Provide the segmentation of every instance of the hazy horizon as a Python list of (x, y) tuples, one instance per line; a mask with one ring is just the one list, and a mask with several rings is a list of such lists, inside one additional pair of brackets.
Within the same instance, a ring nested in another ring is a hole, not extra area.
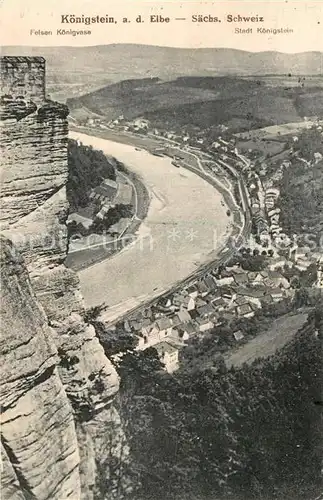
[[(305, 50), (298, 52), (286, 52), (279, 50), (272, 49), (270, 50), (248, 50), (229, 47), (180, 47), (168, 45), (157, 45), (152, 43), (122, 42), (116, 42), (118, 43), (96, 44), (90, 44), (77, 46), (73, 45), (46, 45), (24, 44), (8, 44), (1, 47), (2, 51), (7, 48), (18, 48), (22, 47), (26, 48), (43, 49), (53, 49), (57, 48), (62, 49), (78, 49), (78, 50), (98, 47), (121, 46), (127, 45), (158, 48), (165, 49), (169, 49), (197, 51), (201, 50), (205, 51), (210, 50), (216, 50), (220, 51), (227, 50), (254, 54), (267, 53), (273, 53), (288, 55), (297, 55), (311, 53), (316, 53), (323, 54), (323, 50)], [(7, 55), (1, 53), (2, 56)]]
[[(48, 0), (43, 4), (36, 0), (3, 0), (1, 8), (2, 28), (0, 35), (0, 46), (79, 47), (131, 43), (164, 47), (196, 49), (203, 48), (227, 48), (257, 53), (271, 51), (286, 53), (323, 52), (323, 2), (314, 0), (308, 1), (299, 0), (295, 1), (275, 0), (275, 2), (246, 0), (242, 1), (230, 0), (215, 2), (187, 2), (177, 3), (166, 1), (153, 3), (141, 0), (135, 3), (128, 0), (111, 1), (95, 0)], [(111, 23), (85, 22), (77, 23), (61, 18), (70, 16), (111, 17), (116, 21)], [(90, 30), (91, 34), (83, 35), (61, 34), (59, 30)], [(150, 15), (169, 17), (171, 22), (151, 22)], [(191, 20), (194, 15), (210, 16), (219, 19), (217, 21)], [(36, 34), (37, 30), (52, 31), (51, 35)], [(253, 30), (246, 33), (236, 33), (237, 28)], [(144, 22), (138, 23), (137, 18), (140, 14)], [(249, 17), (249, 20), (239, 19), (235, 16)], [(228, 16), (233, 16), (234, 20), (228, 20)], [(275, 34), (274, 30), (283, 31)], [(254, 21), (249, 21), (252, 16)]]

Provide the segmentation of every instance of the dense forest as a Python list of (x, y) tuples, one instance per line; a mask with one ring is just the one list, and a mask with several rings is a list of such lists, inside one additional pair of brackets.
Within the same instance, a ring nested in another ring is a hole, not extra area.
[[(310, 313), (307, 322), (290, 343), (270, 358), (257, 360), (252, 364), (228, 370), (224, 363), (212, 368), (194, 367), (176, 372), (172, 375), (164, 373), (155, 349), (150, 348), (145, 351), (129, 351), (118, 365), (121, 380), (119, 407), (130, 448), (129, 470), (123, 470), (122, 474), (135, 480), (136, 487), (129, 497), (122, 495), (120, 490), (118, 498), (130, 500), (259, 500), (315, 500), (321, 489), (321, 463), (322, 457), (321, 406), (323, 309), (321, 302)], [(104, 478), (112, 475), (108, 463), (101, 466), (96, 498), (106, 499)], [(111, 354), (112, 344), (104, 345), (107, 354)]]
[(97, 186), (106, 178), (116, 180), (115, 169), (111, 161), (109, 161), (102, 151), (95, 150), (90, 146), (85, 146), (73, 140), (69, 140), (68, 147), (68, 171), (67, 194), (71, 212), (77, 211), (81, 207), (85, 207), (89, 202), (89, 195), (92, 188)]
[(318, 244), (317, 238), (322, 233), (323, 225), (323, 159), (315, 159), (314, 154), (321, 154), (323, 157), (323, 139), (320, 131), (316, 130), (308, 130), (300, 134), (298, 142), (293, 146), (300, 158), (297, 157), (292, 160), (292, 167), (285, 170), (280, 186), (280, 196), (279, 203), (281, 210), (281, 224), (286, 233), (291, 235), (295, 233), (302, 235), (307, 234), (308, 239), (307, 244)]

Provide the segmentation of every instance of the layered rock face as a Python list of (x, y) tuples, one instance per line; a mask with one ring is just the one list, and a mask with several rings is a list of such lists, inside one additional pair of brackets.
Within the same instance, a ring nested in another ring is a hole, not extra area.
[(1, 240), (1, 282), (2, 286), (1, 305), (1, 324), (2, 328), (1, 349), (1, 365), (2, 369), (1, 392), (2, 416), (1, 437), (6, 467), (2, 485), (4, 498), (23, 498), (32, 493), (37, 498), (78, 498), (80, 494), (80, 484), (78, 470), (79, 456), (72, 411), (57, 369), (57, 351), (52, 340), (53, 333), (48, 325), (48, 321), (33, 292), (27, 271), (22, 259), (17, 253), (9, 240)]
[(83, 304), (77, 276), (65, 267), (63, 262), (67, 252), (67, 233), (65, 223), (68, 209), (65, 190), (68, 175), (67, 154), (68, 127), (66, 106), (45, 99), (45, 62), (42, 58), (4, 57), (1, 61), (4, 94), (0, 97), (1, 127), (0, 134), (2, 155), (1, 166), (1, 221), (3, 240), (1, 265), (3, 277), (1, 308), (3, 318), (0, 360), (3, 371), (1, 383), (2, 425), (1, 430), (4, 459), (4, 472), (2, 476), (3, 499), (28, 498), (65, 500), (66, 499), (93, 498), (96, 464), (102, 419), (107, 427), (117, 420), (111, 403), (118, 389), (118, 377), (111, 363), (106, 357), (91, 325), (84, 324), (83, 315)]

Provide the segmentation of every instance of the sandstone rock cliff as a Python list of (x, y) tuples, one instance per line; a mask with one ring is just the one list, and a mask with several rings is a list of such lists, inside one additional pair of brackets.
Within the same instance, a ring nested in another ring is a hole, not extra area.
[(78, 498), (80, 494), (80, 483), (78, 471), (79, 456), (72, 411), (57, 369), (58, 358), (56, 349), (52, 339), (53, 335), (44, 312), (39, 305), (32, 289), (28, 274), (22, 259), (9, 241), (2, 239), (1, 246), (1, 325), (3, 334), (1, 340), (1, 401), (2, 409), (1, 438), (7, 471), (2, 477), (2, 498), (28, 498), (30, 494), (37, 498)]
[(2, 476), (3, 499), (23, 498), (50, 499), (92, 499), (95, 479), (96, 460), (100, 460), (98, 448), (101, 440), (100, 427), (103, 419), (106, 427), (118, 420), (111, 402), (118, 389), (118, 377), (112, 365), (105, 355), (92, 326), (85, 324), (83, 317), (83, 305), (77, 276), (63, 265), (67, 250), (67, 235), (65, 223), (68, 209), (65, 188), (68, 173), (67, 156), (68, 123), (66, 106), (46, 100), (44, 83), (45, 61), (41, 58), (5, 57), (1, 60), (4, 93), (0, 99), (1, 127), (0, 134), (2, 155), (1, 166), (1, 219), (3, 236), (1, 266), (3, 282), (1, 305), (2, 320), (1, 363), (3, 373), (1, 383), (2, 425), (1, 432), (4, 457), (4, 472)]

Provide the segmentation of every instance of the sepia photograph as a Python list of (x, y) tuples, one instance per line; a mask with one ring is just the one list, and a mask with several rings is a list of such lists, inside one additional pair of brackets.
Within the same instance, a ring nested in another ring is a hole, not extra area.
[(1, 78), (0, 114), (1, 284), (0, 304), (1, 500), (323, 500), (323, 60), (323, 1), (235, 0), (212, 2), (63, 0), (1, 0), (0, 48)]

